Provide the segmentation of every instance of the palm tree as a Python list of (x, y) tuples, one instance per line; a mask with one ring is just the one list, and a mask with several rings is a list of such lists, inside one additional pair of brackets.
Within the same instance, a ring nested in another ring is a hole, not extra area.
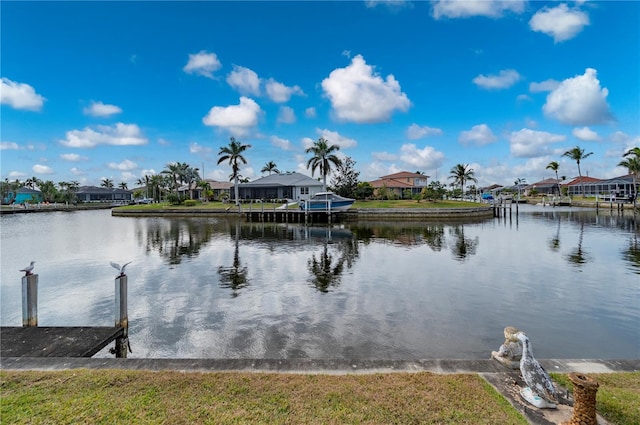
[(178, 182), (182, 180), (184, 171), (184, 167), (182, 163), (178, 162), (167, 163), (165, 170), (161, 171), (161, 174), (165, 174), (165, 175), (169, 176), (172, 182), (173, 189), (177, 196), (179, 187)]
[(239, 193), (238, 180), (240, 167), (238, 163), (248, 164), (242, 153), (252, 146), (249, 144), (242, 144), (242, 142), (238, 141), (233, 137), (231, 137), (229, 145), (221, 147), (219, 153), (218, 152), (219, 158), (217, 164), (227, 161), (232, 168), (231, 180), (234, 180), (234, 184), (235, 202), (236, 206), (239, 206)]
[(146, 191), (146, 195), (145, 198), (149, 198), (149, 190), (151, 186), (151, 179), (149, 175), (143, 175), (145, 176), (138, 179), (137, 178), (136, 184), (145, 186)]
[(450, 170), (450, 174), (449, 179), (454, 180), (452, 184), (458, 184), (461, 188), (462, 194), (464, 197), (464, 189), (466, 181), (472, 181), (477, 183), (477, 179), (475, 177), (475, 173), (472, 168), (468, 168), (468, 164), (458, 164)]
[(108, 178), (103, 178), (101, 183), (101, 187), (109, 188), (113, 188), (114, 186), (113, 180)]
[(273, 173), (271, 172), (280, 173), (279, 169), (277, 167), (276, 163), (272, 161), (267, 162), (265, 165), (261, 170), (262, 173), (267, 172), (268, 172), (270, 176)]
[(328, 141), (322, 137), (310, 147), (306, 149), (305, 153), (313, 153), (313, 157), (308, 160), (307, 165), (307, 170), (310, 166), (312, 171), (312, 177), (316, 169), (318, 169), (323, 178), (323, 191), (327, 191), (326, 178), (331, 171), (331, 164), (334, 164), (336, 167), (341, 165), (342, 161), (333, 152), (340, 149), (338, 145), (333, 144), (329, 146)]
[(213, 196), (213, 192), (211, 188), (211, 184), (208, 181), (204, 180), (199, 180), (196, 184), (197, 187), (201, 188), (202, 192), (201, 198), (202, 197), (203, 197), (207, 200), (211, 200)]
[(189, 191), (190, 199), (193, 199), (193, 194), (194, 184), (196, 185), (201, 179), (199, 173), (199, 169), (192, 167), (185, 163), (181, 165), (186, 166), (184, 167), (182, 175), (183, 182), (188, 185)]
[(562, 155), (570, 158), (576, 162), (578, 167), (579, 177), (580, 184), (582, 188), (582, 193), (584, 199), (585, 196), (585, 189), (582, 180), (580, 165), (581, 160), (585, 159), (594, 153), (593, 152), (585, 153), (585, 150), (580, 148), (581, 147), (577, 146), (576, 147), (567, 151)]
[(626, 152), (622, 157), (626, 158), (617, 165), (627, 168), (629, 173), (633, 176), (633, 194), (634, 206), (635, 208), (637, 197), (637, 180), (640, 175), (640, 147), (635, 147)]
[(558, 195), (560, 195), (560, 188), (558, 175), (559, 163), (556, 161), (551, 161), (546, 167), (546, 169), (550, 169), (554, 171), (556, 175), (556, 178), (558, 190)]
[(119, 188), (124, 190), (128, 190), (128, 184), (125, 182), (121, 182), (118, 186)]
[(518, 193), (518, 199), (520, 199), (521, 191), (521, 186), (526, 184), (526, 179), (524, 178), (518, 178), (514, 181), (514, 185), (517, 187)]

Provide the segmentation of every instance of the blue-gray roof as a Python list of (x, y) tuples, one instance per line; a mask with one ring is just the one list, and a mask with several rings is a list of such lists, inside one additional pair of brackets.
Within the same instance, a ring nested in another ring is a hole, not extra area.
[(123, 194), (129, 194), (133, 192), (130, 190), (124, 190), (120, 188), (111, 188), (91, 186), (81, 186), (76, 192), (77, 195), (84, 194), (110, 194), (114, 193)]
[(243, 187), (260, 187), (271, 186), (269, 187), (278, 186), (297, 187), (306, 186), (304, 187), (315, 186), (322, 187), (322, 182), (302, 174), (295, 172), (289, 173), (275, 173), (271, 175), (263, 177), (248, 183), (243, 183), (238, 186)]

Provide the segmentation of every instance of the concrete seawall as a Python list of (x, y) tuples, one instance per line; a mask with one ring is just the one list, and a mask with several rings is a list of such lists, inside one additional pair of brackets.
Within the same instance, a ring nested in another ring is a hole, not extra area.
[[(475, 208), (431, 208), (399, 209), (352, 209), (337, 213), (340, 219), (344, 221), (369, 220), (391, 220), (404, 221), (449, 219), (456, 220), (481, 219), (493, 217), (493, 209), (489, 205)], [(113, 209), (112, 216), (127, 217), (185, 217), (189, 216), (202, 217), (244, 217), (250, 210), (239, 211), (233, 207), (227, 210), (217, 210), (196, 208), (172, 209), (127, 209), (123, 210)]]

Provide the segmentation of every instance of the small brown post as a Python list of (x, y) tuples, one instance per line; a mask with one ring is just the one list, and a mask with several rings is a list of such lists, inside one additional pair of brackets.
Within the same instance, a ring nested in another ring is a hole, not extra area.
[(38, 327), (37, 310), (38, 274), (28, 274), (22, 277), (22, 317), (23, 327)]
[(574, 409), (572, 419), (564, 425), (598, 425), (596, 413), (596, 395), (599, 385), (597, 381), (583, 374), (577, 373), (569, 373), (569, 380), (573, 383), (574, 391)]
[(124, 333), (122, 337), (116, 339), (115, 346), (115, 353), (117, 358), (126, 358), (129, 344), (128, 339), (128, 307), (127, 292), (128, 280), (127, 276), (123, 274), (115, 278), (115, 327), (124, 327)]

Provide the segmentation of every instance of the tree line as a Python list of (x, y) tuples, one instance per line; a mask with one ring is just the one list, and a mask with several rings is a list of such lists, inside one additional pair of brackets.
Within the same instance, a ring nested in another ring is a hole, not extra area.
[[(399, 196), (385, 187), (375, 189), (367, 182), (359, 181), (359, 173), (355, 167), (356, 161), (347, 156), (341, 159), (336, 153), (341, 148), (322, 137), (304, 151), (311, 155), (306, 164), (307, 169), (311, 170), (312, 177), (318, 172), (323, 184), (323, 191), (327, 191), (327, 175), (332, 175), (329, 188), (341, 196), (359, 199), (371, 198), (375, 195), (379, 199), (389, 199)], [(189, 199), (193, 199), (195, 189), (200, 188), (205, 198), (211, 199), (213, 195), (210, 184), (201, 178), (199, 169), (183, 162), (171, 162), (158, 174), (146, 175), (138, 179), (135, 183), (145, 188), (134, 193), (135, 198), (145, 197), (159, 202), (163, 197), (173, 203), (180, 203), (187, 197), (178, 191), (183, 184), (187, 186)], [(460, 163), (451, 168), (448, 178), (451, 182), (449, 191), (440, 181), (432, 181), (418, 194), (407, 192), (402, 194), (402, 198), (437, 200), (446, 197), (464, 197), (466, 184), (470, 182), (478, 183), (475, 172), (468, 164)], [(19, 180), (0, 182), (3, 200), (24, 186), (42, 191), (43, 199), (48, 202), (75, 202), (75, 194), (80, 186), (77, 181), (63, 182), (43, 181), (33, 176), (23, 182)], [(217, 165), (226, 162), (231, 168), (230, 181), (234, 182), (234, 198), (237, 206), (239, 202), (239, 183), (248, 182), (240, 173), (241, 164), (247, 164), (246, 153), (252, 146), (231, 137), (228, 145), (219, 148)], [(633, 176), (635, 188), (640, 174), (640, 147), (635, 147), (624, 153), (623, 159), (618, 165), (626, 168)], [(580, 163), (594, 153), (576, 146), (561, 155), (576, 161), (579, 179), (584, 194)], [(280, 173), (276, 163), (269, 160), (260, 171), (264, 173)], [(552, 161), (545, 167), (555, 172), (558, 188), (560, 183), (558, 172), (560, 166), (557, 161)], [(114, 180), (105, 177), (101, 182), (101, 187), (114, 188)], [(128, 191), (128, 186), (126, 182), (121, 182), (118, 187)], [(524, 179), (517, 179), (516, 185), (524, 184)], [(471, 186), (470, 190), (476, 191), (476, 186)]]

